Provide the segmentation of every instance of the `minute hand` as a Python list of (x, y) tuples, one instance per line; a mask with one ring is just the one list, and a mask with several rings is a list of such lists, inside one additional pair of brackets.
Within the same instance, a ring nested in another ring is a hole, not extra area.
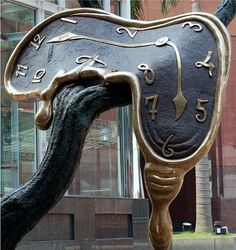
[(161, 47), (162, 46), (167, 45), (171, 46), (174, 50), (176, 55), (177, 71), (177, 75), (178, 85), (177, 94), (175, 98), (173, 100), (174, 106), (175, 104), (176, 114), (176, 120), (180, 118), (182, 115), (185, 109), (187, 101), (183, 95), (182, 90), (182, 72), (181, 59), (180, 54), (177, 47), (173, 42), (169, 41), (169, 38), (165, 36), (157, 40), (155, 44), (157, 47)]
[(133, 48), (142, 47), (151, 46), (155, 45), (155, 42), (150, 42), (134, 44), (128, 43), (121, 43), (109, 40), (92, 37), (83, 35), (79, 35), (69, 32), (68, 32), (61, 35), (55, 37), (48, 41), (46, 42), (49, 43), (55, 43), (68, 41), (75, 40), (81, 40), (83, 39), (101, 43), (112, 45), (120, 47)]
[(173, 101), (176, 111), (176, 120), (180, 118), (182, 115), (185, 109), (187, 101), (183, 95), (182, 90), (182, 71), (181, 60), (180, 55), (178, 49), (174, 43), (170, 41), (169, 41), (168, 37), (164, 37), (159, 39), (155, 42), (150, 42), (135, 44), (131, 44), (115, 42), (114, 41), (91, 37), (83, 35), (79, 35), (69, 32), (63, 34), (53, 38), (50, 40), (46, 42), (49, 43), (53, 43), (69, 41), (74, 40), (82, 40), (80, 39), (90, 40), (96, 42), (103, 43), (120, 47), (131, 48), (144, 47), (148, 46), (152, 46), (154, 45), (158, 47), (161, 46), (166, 45), (166, 44), (170, 46), (174, 49), (176, 56), (178, 80), (178, 85), (177, 94)]
[(177, 47), (173, 42), (169, 41), (166, 43), (173, 48), (175, 52), (176, 56), (177, 67), (178, 73), (177, 72), (178, 85), (177, 94), (175, 98), (173, 100), (176, 110), (176, 120), (180, 118), (182, 115), (185, 109), (187, 102), (187, 101), (184, 96), (182, 92), (182, 68), (180, 54)]

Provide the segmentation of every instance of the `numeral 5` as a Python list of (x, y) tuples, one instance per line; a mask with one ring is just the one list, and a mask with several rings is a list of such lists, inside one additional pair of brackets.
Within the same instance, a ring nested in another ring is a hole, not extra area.
[(207, 119), (207, 114), (208, 116), (207, 110), (201, 105), (208, 102), (208, 100), (197, 99), (197, 111), (201, 112), (199, 113), (201, 114), (196, 114), (195, 118), (196, 118), (197, 121), (202, 123), (203, 122)]

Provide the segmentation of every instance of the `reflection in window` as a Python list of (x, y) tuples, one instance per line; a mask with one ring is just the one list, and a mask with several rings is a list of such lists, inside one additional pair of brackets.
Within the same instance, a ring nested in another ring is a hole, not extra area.
[(113, 13), (117, 15), (120, 15), (120, 1), (116, 0), (111, 0), (111, 13)]
[(56, 4), (58, 4), (58, 1), (56, 0), (43, 0), (45, 1)]
[(117, 110), (113, 109), (102, 114), (99, 118), (95, 120), (91, 127), (88, 135), (87, 135), (81, 160), (77, 171), (74, 179), (69, 189), (69, 194), (72, 194), (88, 196), (106, 196), (119, 197), (118, 186), (118, 158), (117, 135), (117, 130), (116, 111)]
[(80, 8), (80, 5), (78, 0), (68, 0), (66, 1), (65, 2), (65, 7), (68, 8)]
[(29, 30), (35, 25), (35, 14), (33, 10), (4, 1), (2, 1), (1, 6), (2, 15), (1, 20), (1, 101), (1, 194), (8, 192), (30, 178), (35, 170), (35, 161), (34, 112), (34, 107), (32, 103), (20, 104), (17, 103), (12, 100), (5, 91), (3, 79), (4, 71), (8, 59), (16, 45), (25, 34)]
[(45, 19), (51, 16), (52, 14), (53, 13), (46, 12), (45, 11), (44, 16)]
[[(50, 135), (50, 130), (43, 132), (37, 132), (37, 142), (35, 141), (36, 133), (34, 125), (34, 103), (17, 103), (12, 100), (5, 91), (3, 81), (4, 69), (11, 54), (16, 45), (20, 40), (35, 24), (35, 14), (34, 10), (2, 0), (2, 11), (1, 24), (2, 24), (1, 43), (1, 129), (2, 134), (1, 141), (1, 179), (1, 192), (4, 193), (10, 191), (26, 181), (31, 177), (36, 168), (36, 158), (39, 162), (45, 153)], [(132, 197), (132, 143), (131, 116), (128, 111), (124, 112), (117, 109), (113, 109), (102, 114), (93, 124), (87, 137), (80, 163), (74, 179), (68, 191), (68, 194), (90, 196)], [(78, 0), (65, 0), (66, 8), (79, 8)], [(119, 1), (111, 1), (111, 11), (119, 15)], [(45, 18), (51, 15), (50, 8), (43, 12)], [(37, 144), (37, 158), (35, 154), (36, 151), (35, 144)], [(48, 2), (57, 2), (52, 0)]]

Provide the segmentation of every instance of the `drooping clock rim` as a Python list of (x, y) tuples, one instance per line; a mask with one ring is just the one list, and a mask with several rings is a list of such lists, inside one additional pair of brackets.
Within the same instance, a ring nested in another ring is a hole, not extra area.
[(206, 25), (216, 40), (218, 51), (218, 76), (215, 97), (214, 109), (209, 131), (208, 132), (199, 148), (192, 154), (185, 158), (174, 160), (166, 159), (155, 153), (144, 135), (140, 115), (140, 93), (138, 85), (130, 83), (133, 97), (134, 123), (135, 132), (141, 149), (149, 162), (158, 162), (158, 164), (168, 165), (173, 167), (182, 165), (182, 168), (189, 168), (196, 164), (209, 150), (215, 138), (217, 130), (219, 126), (223, 97), (223, 93), (228, 79), (230, 62), (231, 55), (230, 36), (224, 25), (214, 16), (210, 14), (201, 12), (197, 13), (189, 13), (154, 21), (141, 21), (127, 20), (101, 10), (82, 8), (80, 9), (66, 10), (49, 17), (37, 25), (18, 43), (7, 64), (4, 77), (5, 87), (14, 100), (19, 101), (37, 101), (41, 100), (41, 94), (44, 89), (38, 89), (27, 92), (21, 92), (15, 89), (11, 84), (11, 78), (17, 59), (25, 45), (42, 29), (46, 26), (59, 18), (73, 16), (81, 16), (95, 18), (107, 21), (112, 21), (113, 23), (138, 30), (145, 30), (163, 27), (182, 22), (191, 21), (198, 21)]
[[(39, 101), (41, 95), (42, 89), (37, 89), (30, 91), (26, 92), (22, 92), (14, 88), (11, 84), (11, 76), (15, 66), (17, 59), (25, 45), (31, 41), (36, 34), (46, 26), (54, 21), (67, 16), (81, 16), (95, 18), (107, 21), (111, 21), (116, 24), (122, 25), (129, 28), (133, 28), (139, 31), (147, 30), (164, 27), (181, 22), (196, 20), (200, 21), (204, 18), (204, 24), (208, 25), (210, 29), (210, 23), (217, 23), (220, 31), (224, 33), (224, 38), (228, 38), (225, 40), (230, 40), (229, 36), (226, 29), (222, 23), (214, 16), (208, 13), (196, 12), (188, 13), (176, 16), (153, 21), (128, 20), (107, 12), (98, 9), (84, 8), (78, 8), (80, 9), (65, 10), (61, 12), (55, 14), (47, 18), (38, 24), (26, 34), (23, 38), (17, 45), (10, 57), (6, 66), (4, 77), (4, 82), (7, 92), (11, 95), (13, 99), (17, 101), (21, 101), (25, 102), (34, 100), (35, 101)], [(217, 33), (217, 30), (211, 29), (213, 33)], [(231, 51), (228, 52), (231, 54)]]

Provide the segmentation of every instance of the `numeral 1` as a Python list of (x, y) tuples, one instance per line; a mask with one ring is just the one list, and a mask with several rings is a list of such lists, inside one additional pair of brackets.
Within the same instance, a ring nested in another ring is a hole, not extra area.
[(22, 69), (27, 70), (28, 70), (28, 66), (24, 66), (24, 65), (17, 64), (16, 76), (18, 77), (20, 75), (25, 77), (27, 74), (21, 71)]
[(207, 110), (201, 105), (208, 102), (208, 100), (197, 99), (197, 109), (200, 113), (201, 111), (201, 114), (195, 114), (197, 115), (195, 117), (197, 121), (202, 123), (203, 122), (207, 119), (207, 114), (208, 116)]
[(137, 31), (134, 31), (132, 34), (131, 32), (128, 28), (124, 27), (120, 27), (116, 29), (117, 33), (122, 34), (123, 34), (123, 31), (127, 32), (129, 36), (129, 37), (133, 39), (137, 33)]
[(29, 43), (36, 48), (37, 51), (40, 47), (41, 45), (41, 44), (46, 37), (47, 36), (45, 36), (41, 38), (39, 34), (38, 34), (32, 39), (34, 40)]
[(34, 76), (33, 80), (30, 82), (35, 83), (40, 83), (41, 81), (43, 76), (45, 75), (46, 71), (45, 69), (41, 69), (37, 71)]
[(152, 103), (152, 107), (149, 111), (149, 112), (151, 115), (151, 119), (154, 120), (155, 120), (155, 116), (157, 113), (157, 108), (156, 110), (157, 105), (157, 101), (159, 96), (158, 95), (154, 95), (154, 96), (145, 97), (145, 105), (146, 107), (149, 101), (150, 100), (154, 101)]

